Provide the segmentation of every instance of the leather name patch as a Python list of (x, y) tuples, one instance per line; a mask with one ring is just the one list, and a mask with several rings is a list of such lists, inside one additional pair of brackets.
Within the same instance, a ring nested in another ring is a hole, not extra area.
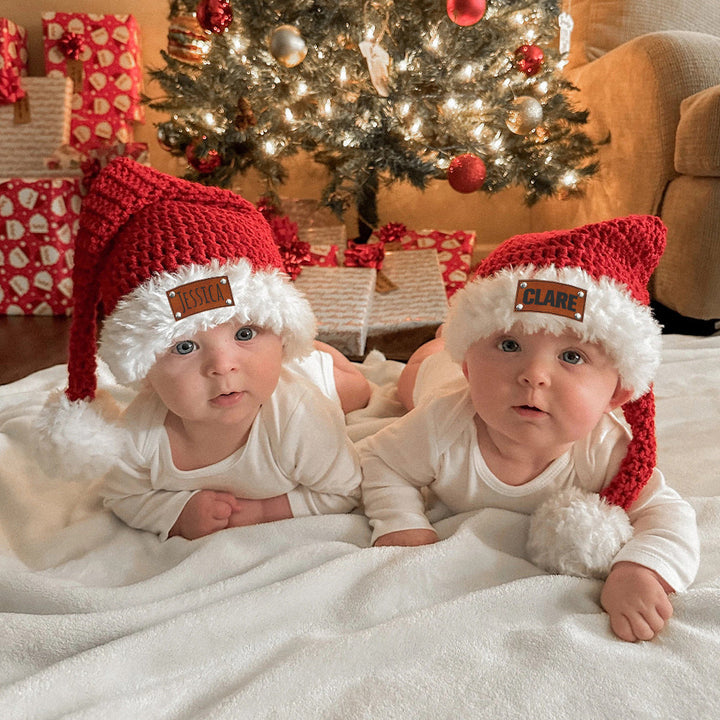
[(166, 292), (173, 316), (176, 321), (201, 312), (227, 306), (235, 305), (230, 285), (227, 276), (208, 278), (176, 287)]
[(520, 280), (517, 287), (514, 310), (518, 312), (537, 312), (553, 314), (583, 322), (587, 291), (574, 286), (556, 282), (540, 280)]

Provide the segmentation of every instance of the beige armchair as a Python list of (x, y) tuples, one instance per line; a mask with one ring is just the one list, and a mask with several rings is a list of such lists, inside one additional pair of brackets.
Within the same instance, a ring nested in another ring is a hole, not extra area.
[(596, 140), (609, 139), (599, 150), (600, 172), (588, 183), (585, 197), (541, 202), (532, 212), (532, 222), (535, 230), (573, 226), (632, 213), (658, 214), (668, 227), (668, 248), (653, 279), (651, 288), (661, 322), (678, 323), (676, 331), (712, 332), (720, 315), (720, 6), (717, 0), (577, 0), (565, 1), (565, 9), (570, 11), (574, 22), (567, 76), (579, 89), (577, 104), (591, 111), (587, 132)]

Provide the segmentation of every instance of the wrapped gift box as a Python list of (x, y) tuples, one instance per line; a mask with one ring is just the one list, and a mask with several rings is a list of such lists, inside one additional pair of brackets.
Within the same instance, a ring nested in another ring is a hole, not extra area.
[(390, 224), (375, 232), (375, 236), (393, 243), (399, 242), (402, 249), (436, 249), (448, 299), (468, 281), (476, 237), (474, 231), (446, 231), (430, 229), (415, 231), (407, 229), (403, 226)]
[(335, 243), (330, 245), (324, 244), (310, 244), (310, 264), (322, 267), (334, 267), (339, 265), (338, 256), (338, 247)]
[[(144, 112), (141, 102), (142, 86), (141, 50), (138, 24), (132, 15), (105, 15), (76, 13), (46, 12), (42, 14), (46, 72), (48, 76), (69, 76), (74, 79), (73, 112), (71, 136), (73, 145), (82, 151), (108, 143), (133, 141), (133, 122), (143, 120)], [(73, 51), (78, 57), (72, 58)]]
[(376, 270), (369, 268), (354, 268), (309, 266), (303, 268), (301, 274), (294, 281), (297, 288), (307, 297), (318, 320), (318, 339), (333, 346), (349, 357), (358, 358), (363, 356), (368, 332), (368, 322), (376, 279)]
[(29, 110), (29, 122), (17, 124), (14, 118), (14, 110), (12, 105), (0, 105), (0, 178), (48, 176), (45, 160), (69, 140), (72, 85), (68, 78), (22, 77), (21, 82), (26, 91), (26, 99)]
[(147, 166), (149, 165), (148, 145), (144, 143), (135, 142), (131, 143), (118, 143), (90, 149), (85, 155), (69, 145), (63, 145), (45, 161), (45, 167), (52, 170), (66, 170), (71, 176), (81, 171), (86, 181), (90, 178), (94, 178), (109, 162), (118, 157), (130, 157), (138, 162)]
[(0, 17), (0, 104), (13, 103), (24, 96), (24, 91), (19, 81), (20, 77), (26, 75), (28, 58), (27, 45), (27, 30), (8, 19)]
[(44, 179), (15, 179), (0, 181), (0, 314), (70, 315), (72, 304), (72, 271), (75, 239), (81, 203), (79, 178), (48, 178)]
[(415, 349), (435, 336), (437, 329), (444, 320), (448, 306), (445, 288), (436, 251), (428, 249), (410, 252), (396, 251), (386, 252), (381, 271), (397, 288), (385, 293), (375, 292), (369, 319), (366, 348), (381, 350), (389, 359), (407, 360)]
[(336, 245), (339, 249), (344, 247), (347, 241), (346, 228), (328, 208), (320, 205), (319, 201), (311, 199), (292, 199), (282, 198), (280, 204), (279, 212), (286, 216), (298, 226), (298, 235), (300, 240), (317, 246), (330, 245)]
[(87, 113), (81, 111), (72, 113), (71, 119), (70, 144), (87, 155), (93, 150), (110, 145), (130, 143), (134, 136), (133, 126), (124, 118), (113, 113), (105, 113), (104, 115)]

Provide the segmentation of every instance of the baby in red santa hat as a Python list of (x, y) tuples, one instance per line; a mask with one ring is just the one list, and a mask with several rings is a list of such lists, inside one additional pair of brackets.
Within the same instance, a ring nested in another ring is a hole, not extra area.
[(647, 283), (664, 249), (666, 229), (656, 217), (631, 216), (568, 230), (518, 236), (507, 240), (480, 264), (475, 279), (455, 295), (440, 336), (415, 352), (398, 383), (398, 393), (411, 412), (358, 445), (363, 471), (363, 500), (376, 545), (422, 545), (439, 540), (427, 515), (425, 497), (434, 496), (453, 513), (492, 507), (529, 514), (528, 559), (548, 571), (606, 579), (600, 599), (616, 635), (627, 641), (652, 639), (673, 614), (669, 594), (686, 589), (694, 579), (699, 565), (699, 543), (694, 509), (667, 485), (656, 464), (652, 381), (660, 360), (661, 331), (650, 311)]
[[(192, 539), (226, 528), (310, 514), (350, 512), (359, 503), (359, 461), (346, 432), (343, 412), (364, 406), (371, 390), (364, 376), (337, 351), (314, 342), (316, 323), (308, 302), (287, 279), (268, 224), (252, 204), (232, 192), (184, 181), (123, 158), (113, 161), (97, 177), (83, 203), (73, 272), (75, 300), (68, 361), (68, 389), (51, 397), (40, 420), (44, 454), (64, 460), (73, 475), (106, 473), (100, 490), (106, 506), (130, 526), (156, 533), (163, 539), (175, 535)], [(97, 352), (119, 384), (139, 391), (120, 418), (107, 394), (97, 390)], [(101, 323), (99, 350), (95, 335)]]

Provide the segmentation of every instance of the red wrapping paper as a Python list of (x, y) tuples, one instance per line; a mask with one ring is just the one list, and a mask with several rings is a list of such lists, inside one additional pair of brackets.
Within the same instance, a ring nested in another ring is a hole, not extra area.
[(339, 265), (338, 256), (338, 245), (332, 244), (310, 244), (310, 259), (309, 264), (314, 266), (323, 267), (336, 267)]
[(19, 78), (26, 75), (28, 58), (27, 45), (27, 30), (8, 19), (0, 17), (0, 103), (13, 103), (24, 97), (25, 93), (19, 82)]
[(12, 179), (0, 182), (0, 314), (70, 315), (72, 305), (72, 271), (75, 240), (81, 203), (79, 178), (55, 178), (34, 180)]
[[(103, 15), (76, 13), (47, 12), (42, 14), (46, 71), (49, 76), (56, 74), (67, 75), (79, 80), (74, 87), (71, 144), (81, 151), (107, 144), (132, 142), (133, 138), (133, 122), (144, 120), (144, 110), (141, 103), (142, 83), (142, 69), (139, 30), (136, 20), (130, 15)], [(73, 66), (75, 62), (81, 67), (81, 78), (77, 78), (77, 71)]]
[(438, 254), (438, 259), (448, 298), (464, 286), (469, 277), (470, 268), (476, 236), (474, 232), (468, 231), (458, 231), (422, 230), (418, 231), (408, 230), (404, 225), (397, 223), (390, 223), (373, 234), (386, 244), (399, 243), (400, 249), (435, 249)]

